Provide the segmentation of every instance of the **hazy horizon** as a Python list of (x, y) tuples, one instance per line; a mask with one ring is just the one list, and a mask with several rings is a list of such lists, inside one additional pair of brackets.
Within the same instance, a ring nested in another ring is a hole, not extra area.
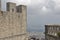
[[(17, 3), (18, 6), (20, 4), (27, 5), (27, 24), (28, 22), (27, 27), (28, 32), (29, 31), (33, 31), (34, 33), (34, 31), (39, 32), (44, 32), (45, 28), (44, 30), (44, 25), (47, 24), (60, 24), (60, 0), (1, 0), (2, 2), (2, 10), (6, 10), (6, 2), (13, 2)], [(5, 6), (5, 7), (4, 8), (4, 6)]]

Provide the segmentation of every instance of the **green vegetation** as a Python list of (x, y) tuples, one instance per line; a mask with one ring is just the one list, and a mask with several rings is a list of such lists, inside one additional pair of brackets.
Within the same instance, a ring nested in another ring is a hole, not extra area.
[(60, 32), (57, 33), (58, 37), (60, 37)]

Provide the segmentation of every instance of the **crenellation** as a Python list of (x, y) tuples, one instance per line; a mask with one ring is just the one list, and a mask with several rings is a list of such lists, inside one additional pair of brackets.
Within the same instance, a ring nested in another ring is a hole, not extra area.
[(23, 6), (19, 5), (15, 7), (17, 8), (16, 9), (18, 13), (22, 13), (22, 7)]
[(8, 2), (7, 5), (7, 11), (12, 12), (16, 12), (16, 3)]
[[(26, 32), (27, 20), (27, 11), (26, 13), (27, 10), (25, 6), (24, 5), (16, 6), (16, 3), (8, 2), (7, 5), (7, 11), (2, 11), (1, 9), (0, 14), (0, 40), (2, 39), (3, 40), (3, 39), (6, 40), (13, 40), (11, 39), (16, 40), (25, 40), (26, 38)], [(19, 36), (14, 36), (17, 35)], [(16, 8), (17, 6), (17, 10)], [(18, 13), (17, 11), (18, 9)], [(24, 9), (24, 10), (23, 11), (23, 9)], [(22, 35), (23, 34), (25, 35)]]
[(60, 37), (58, 37), (58, 33), (60, 32), (60, 26), (58, 25), (54, 25), (56, 24), (52, 25), (54, 24), (50, 25), (45, 25), (45, 39), (48, 40), (60, 40)]

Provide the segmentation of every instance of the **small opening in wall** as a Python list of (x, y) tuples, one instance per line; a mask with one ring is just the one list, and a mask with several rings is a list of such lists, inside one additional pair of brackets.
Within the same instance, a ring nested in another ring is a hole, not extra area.
[(14, 12), (14, 9), (12, 9), (12, 12)]
[(3, 13), (3, 11), (0, 12)]
[(3, 11), (2, 10), (0, 15), (3, 15)]

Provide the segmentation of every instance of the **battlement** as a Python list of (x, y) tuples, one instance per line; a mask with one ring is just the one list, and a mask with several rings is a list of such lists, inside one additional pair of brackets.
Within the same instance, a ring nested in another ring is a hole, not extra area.
[[(23, 10), (23, 8), (26, 8), (26, 6), (25, 5), (18, 5), (18, 6), (16, 6), (17, 12), (22, 13)], [(25, 9), (26, 10), (26, 9)]]
[(7, 11), (12, 12), (16, 12), (16, 3), (8, 2), (7, 5)]
[[(27, 10), (25, 9), (26, 7), (26, 5), (20, 5), (16, 6), (16, 3), (11, 2), (7, 2), (6, 5), (6, 11), (11, 12), (16, 12), (14, 13), (18, 12), (16, 13), (22, 13), (24, 10), (23, 9)], [(1, 0), (0, 1), (0, 11), (2, 11), (1, 8)]]
[[(1, 8), (1, 0), (0, 1), (0, 11), (1, 9), (0, 14), (0, 40), (26, 40), (27, 33), (26, 35), (25, 32), (26, 34), (27, 21), (27, 14), (26, 9), (27, 9), (25, 5), (20, 5), (16, 6), (16, 3), (8, 2), (7, 3), (6, 9), (7, 7), (6, 11), (2, 11)], [(3, 7), (5, 7), (4, 5)]]
[(16, 5), (16, 3), (11, 2), (7, 2), (8, 4), (12, 4)]
[(7, 5), (7, 11), (11, 12), (15, 12), (22, 13), (23, 10), (21, 10), (27, 6), (23, 5), (20, 5), (16, 6), (16, 3), (8, 2)]

